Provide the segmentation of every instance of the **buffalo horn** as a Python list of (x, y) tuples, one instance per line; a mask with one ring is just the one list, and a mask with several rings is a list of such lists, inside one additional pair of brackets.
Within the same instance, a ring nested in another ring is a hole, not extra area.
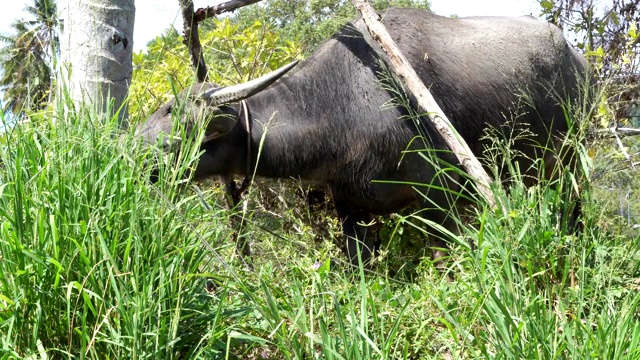
[(247, 98), (266, 88), (281, 77), (296, 65), (300, 61), (296, 60), (278, 69), (260, 77), (241, 84), (234, 85), (221, 88), (207, 90), (199, 95), (199, 97), (205, 100), (211, 105), (215, 106), (227, 103), (236, 102)]

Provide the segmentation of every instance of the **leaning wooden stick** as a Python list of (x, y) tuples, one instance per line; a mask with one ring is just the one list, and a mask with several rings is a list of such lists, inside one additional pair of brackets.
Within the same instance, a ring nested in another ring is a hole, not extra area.
[(491, 206), (495, 207), (496, 203), (490, 188), (492, 180), (485, 171), (464, 140), (457, 132), (429, 91), (425, 86), (395, 43), (380, 20), (379, 16), (367, 0), (351, 0), (354, 6), (360, 11), (373, 39), (377, 41), (390, 58), (392, 68), (404, 83), (407, 88), (416, 98), (420, 107), (427, 113), (428, 117), (457, 157), (460, 163), (475, 181), (479, 191)]

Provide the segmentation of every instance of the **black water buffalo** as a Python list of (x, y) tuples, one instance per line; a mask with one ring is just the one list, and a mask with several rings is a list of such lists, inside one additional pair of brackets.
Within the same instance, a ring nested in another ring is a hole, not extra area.
[[(246, 84), (217, 89), (214, 84), (198, 84), (190, 90), (191, 108), (181, 120), (188, 127), (198, 126), (197, 117), (207, 119), (202, 154), (194, 177), (246, 175), (255, 168), (257, 175), (272, 178), (294, 178), (328, 187), (343, 225), (348, 256), (355, 261), (357, 244), (361, 243), (362, 258), (369, 259), (374, 243), (365, 237), (366, 228), (360, 224), (370, 222), (372, 214), (389, 214), (417, 202), (425, 209), (420, 215), (448, 228), (454, 227), (450, 212), (456, 202), (452, 194), (460, 190), (459, 177), (454, 171), (442, 177), (433, 161), (425, 161), (424, 153), (436, 154), (439, 162), (457, 164), (456, 160), (424, 117), (416, 122), (408, 117), (409, 111), (392, 100), (397, 95), (384, 80), (388, 58), (369, 35), (363, 20), (359, 19), (346, 26), (285, 76), (290, 66)], [(577, 99), (586, 73), (586, 61), (567, 42), (559, 28), (531, 17), (489, 17), (447, 18), (417, 9), (390, 9), (382, 14), (382, 21), (399, 47), (476, 155), (482, 154), (485, 131), (489, 128), (527, 129), (530, 135), (514, 143), (512, 148), (526, 154), (517, 161), (522, 173), (537, 176), (530, 167), (533, 161), (543, 159), (548, 170), (557, 162), (559, 146), (569, 126), (560, 102)], [(167, 146), (171, 139), (159, 140), (161, 133), (171, 133), (174, 102), (170, 101), (156, 111), (136, 132), (150, 143), (161, 141)], [(419, 192), (410, 183), (432, 184)]]

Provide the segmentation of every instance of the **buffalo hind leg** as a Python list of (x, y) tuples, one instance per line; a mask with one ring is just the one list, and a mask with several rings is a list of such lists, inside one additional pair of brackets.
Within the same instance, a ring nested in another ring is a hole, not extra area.
[(424, 230), (428, 231), (427, 238), (428, 245), (431, 251), (431, 257), (434, 267), (443, 273), (447, 273), (450, 278), (453, 274), (448, 269), (451, 264), (448, 260), (450, 256), (450, 245), (448, 242), (448, 235), (437, 230), (438, 227), (442, 227), (452, 234), (460, 234), (457, 220), (453, 217), (459, 215), (454, 209), (458, 210), (454, 205), (449, 206), (453, 210), (437, 209), (423, 210), (418, 216), (431, 221), (438, 226), (429, 226)]

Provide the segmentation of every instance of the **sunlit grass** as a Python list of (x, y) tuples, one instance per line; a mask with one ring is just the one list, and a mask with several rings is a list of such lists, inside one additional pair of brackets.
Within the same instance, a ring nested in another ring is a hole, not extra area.
[(103, 125), (92, 112), (66, 113), (56, 112), (32, 115), (30, 122), (12, 128), (6, 135), (7, 144), (0, 154), (3, 164), (0, 192), (0, 254), (0, 324), (4, 356), (24, 357), (44, 352), (54, 357), (126, 358), (148, 357), (169, 358), (195, 351), (207, 331), (219, 299), (203, 296), (201, 270), (207, 259), (199, 237), (206, 236), (214, 245), (221, 237), (223, 216), (214, 212), (203, 215), (197, 200), (170, 184), (170, 171), (155, 185), (148, 184), (149, 170), (144, 168), (145, 151), (128, 139), (119, 139), (115, 121)]
[[(331, 242), (339, 238), (339, 225), (330, 210), (314, 217), (292, 193), (265, 194), (265, 187), (254, 188), (246, 195), (246, 224), (239, 233), (253, 243), (252, 270), (236, 257), (227, 210), (217, 185), (198, 184), (203, 190), (195, 193), (183, 175), (199, 154), (197, 142), (183, 144), (180, 152), (164, 156), (121, 135), (115, 120), (104, 123), (93, 112), (65, 113), (70, 104), (61, 104), (58, 111), (32, 115), (31, 120), (7, 131), (0, 158), (0, 357), (98, 358), (309, 359), (575, 358), (638, 359), (640, 344), (638, 280), (640, 276), (638, 240), (608, 233), (596, 225), (603, 222), (597, 203), (585, 192), (584, 232), (570, 233), (558, 215), (564, 205), (563, 188), (544, 183), (528, 189), (515, 180), (509, 189), (494, 188), (494, 195), (504, 208), (474, 207), (472, 221), (460, 222), (461, 235), (451, 234), (449, 266), (454, 273), (453, 279), (433, 267), (420, 230), (430, 222), (418, 213), (384, 220), (381, 256), (372, 268), (351, 269)], [(157, 164), (156, 183), (150, 183), (152, 163)], [(422, 254), (404, 258), (400, 253)]]

